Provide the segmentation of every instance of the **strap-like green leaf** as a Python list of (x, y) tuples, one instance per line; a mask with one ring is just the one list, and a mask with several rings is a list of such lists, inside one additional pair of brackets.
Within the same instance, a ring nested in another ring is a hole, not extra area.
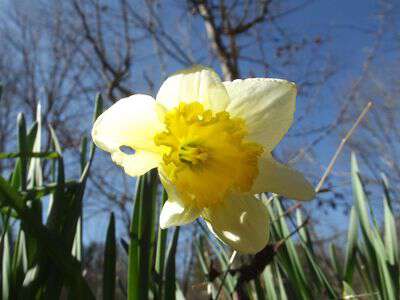
[(115, 299), (115, 293), (116, 271), (116, 249), (115, 226), (115, 220), (114, 215), (115, 214), (111, 213), (107, 231), (105, 246), (104, 256), (103, 279), (103, 300), (111, 300)]
[(343, 277), (347, 283), (352, 283), (352, 277), (356, 260), (355, 256), (357, 247), (358, 227), (359, 219), (355, 207), (353, 206), (350, 211), (349, 226), (348, 230), (346, 248), (344, 264), (343, 269)]
[(168, 252), (166, 264), (165, 281), (165, 290), (163, 294), (164, 294), (165, 300), (175, 300), (176, 298), (176, 270), (175, 259), (177, 246), (178, 242), (179, 234), (180, 227), (177, 227), (174, 232), (173, 236)]

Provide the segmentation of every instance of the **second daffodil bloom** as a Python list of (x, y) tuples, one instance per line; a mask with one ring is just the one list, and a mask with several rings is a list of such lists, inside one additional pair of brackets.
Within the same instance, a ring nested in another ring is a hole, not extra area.
[[(301, 174), (274, 160), (271, 153), (288, 130), (293, 120), (295, 108), (296, 88), (294, 83), (279, 79), (259, 78), (222, 82), (217, 74), (211, 69), (199, 66), (172, 74), (163, 84), (154, 100), (151, 96), (138, 94), (117, 101), (96, 120), (92, 132), (93, 140), (98, 147), (111, 153), (112, 160), (123, 168), (129, 176), (139, 176), (154, 168), (158, 168), (161, 181), (168, 194), (168, 199), (162, 209), (160, 217), (160, 226), (164, 228), (190, 223), (199, 217), (203, 218), (213, 233), (222, 241), (243, 253), (256, 253), (267, 245), (269, 234), (269, 223), (267, 209), (261, 200), (253, 195), (263, 192), (273, 192), (293, 199), (308, 200), (314, 198), (314, 190)], [(135, 150), (134, 155), (122, 152), (122, 146), (127, 146)]]

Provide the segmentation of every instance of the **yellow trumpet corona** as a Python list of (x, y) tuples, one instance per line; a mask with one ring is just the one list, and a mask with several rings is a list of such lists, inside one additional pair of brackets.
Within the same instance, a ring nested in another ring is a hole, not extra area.
[(263, 151), (262, 146), (252, 142), (245, 141), (246, 132), (245, 123), (241, 118), (231, 118), (228, 112), (214, 113), (210, 110), (206, 110), (198, 101), (190, 103), (180, 103), (178, 107), (169, 112), (165, 116), (166, 131), (155, 135), (155, 144), (159, 146), (165, 146), (161, 168), (175, 186), (183, 201), (188, 204), (192, 202), (200, 209), (208, 207), (224, 200), (229, 193), (249, 192), (258, 173), (257, 162)]

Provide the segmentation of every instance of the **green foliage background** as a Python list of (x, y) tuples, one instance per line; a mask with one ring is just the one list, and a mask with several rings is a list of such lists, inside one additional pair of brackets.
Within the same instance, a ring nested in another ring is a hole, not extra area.
[[(104, 243), (104, 252), (101, 293), (95, 293), (86, 276), (83, 264), (85, 257), (82, 238), (82, 203), (87, 179), (96, 148), (84, 137), (80, 151), (80, 178), (72, 180), (65, 179), (63, 154), (54, 130), (50, 127), (49, 132), (52, 142), (52, 148), (45, 152), (41, 150), (42, 118), (39, 107), (37, 119), (30, 127), (26, 124), (24, 115), (20, 114), (17, 121), (18, 138), (16, 151), (12, 153), (0, 153), (0, 159), (11, 159), (15, 161), (13, 172), (6, 178), (0, 176), (1, 262), (1, 287), (2, 299), (94, 299), (99, 296), (103, 299), (185, 299), (176, 277), (176, 253), (180, 229), (160, 230), (157, 223), (157, 209), (166, 199), (166, 193), (162, 191), (155, 171), (151, 171), (137, 181), (137, 189), (132, 212), (129, 241), (117, 242), (115, 217), (111, 213)], [(355, 154), (351, 158), (351, 174), (354, 204), (351, 210), (346, 243), (343, 248), (331, 243), (324, 256), (317, 249), (318, 245), (314, 235), (300, 209), (285, 210), (279, 197), (262, 195), (261, 199), (268, 208), (272, 222), (270, 244), (255, 256), (240, 256), (232, 262), (231, 253), (222, 245), (205, 235), (195, 242), (198, 265), (203, 275), (202, 287), (196, 298), (229, 299), (236, 297), (243, 299), (351, 299), (359, 298), (396, 300), (400, 298), (399, 254), (396, 224), (387, 180), (382, 176), (384, 219), (381, 227), (375, 216), (365, 190)], [(125, 257), (127, 264), (127, 279), (118, 278), (116, 270), (118, 257)], [(96, 99), (94, 119), (102, 112), (102, 101), (100, 95)], [(43, 171), (45, 167), (50, 168), (51, 177), (44, 180)], [(45, 198), (50, 204), (45, 213), (43, 204)]]

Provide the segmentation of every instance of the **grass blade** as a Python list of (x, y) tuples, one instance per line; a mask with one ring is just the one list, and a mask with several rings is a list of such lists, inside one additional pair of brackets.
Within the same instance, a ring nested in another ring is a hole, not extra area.
[(356, 260), (355, 256), (357, 248), (358, 226), (359, 220), (354, 205), (351, 209), (349, 221), (349, 226), (347, 238), (345, 257), (343, 271), (343, 277), (346, 282), (351, 283), (352, 281), (352, 277)]
[(10, 249), (9, 238), (9, 234), (6, 232), (3, 239), (2, 258), (2, 299), (5, 300), (11, 299), (12, 295), (11, 294), (12, 289), (11, 288), (11, 260)]
[(332, 266), (336, 274), (343, 274), (343, 268), (340, 262), (338, 251), (334, 243), (330, 243), (329, 246), (329, 255), (331, 263)]
[[(156, 257), (155, 266), (155, 270), (158, 275), (158, 293), (157, 297), (160, 299), (163, 299), (164, 282), (163, 277), (164, 279), (164, 271), (166, 252), (166, 246), (168, 230), (164, 229), (161, 229), (160, 226), (158, 230), (157, 241)], [(168, 196), (164, 188), (163, 190), (161, 208), (167, 200)]]
[(174, 231), (172, 240), (169, 247), (167, 259), (166, 264), (166, 271), (165, 284), (164, 299), (167, 300), (172, 300), (176, 299), (176, 271), (175, 258), (178, 241), (180, 227), (176, 227), (175, 231)]
[[(396, 225), (390, 200), (388, 192), (385, 192), (384, 199), (384, 238), (385, 248), (387, 252), (388, 259), (390, 264), (394, 265), (399, 263), (398, 259), (399, 259), (398, 245)], [(387, 183), (384, 184), (385, 191), (388, 191)]]
[(128, 277), (127, 288), (128, 300), (134, 300), (139, 299), (136, 294), (139, 288), (139, 276), (140, 278), (139, 269), (139, 247), (140, 249), (139, 240), (139, 214), (141, 202), (142, 193), (144, 182), (144, 178), (143, 176), (137, 179), (136, 198), (134, 204), (133, 212), (132, 217), (130, 229), (130, 238), (128, 258)]
[(28, 267), (28, 261), (26, 247), (25, 235), (24, 231), (20, 228), (17, 238), (16, 242), (14, 246), (14, 250), (11, 267), (12, 269), (12, 286), (14, 290), (19, 291), (22, 285), (24, 279), (24, 275), (27, 271)]
[(272, 271), (272, 263), (265, 268), (265, 269), (263, 273), (263, 276), (265, 288), (265, 295), (267, 298), (268, 299), (274, 300), (278, 300), (278, 298), (276, 292), (277, 290), (274, 285), (274, 277)]
[(22, 190), (26, 190), (27, 186), (27, 169), (28, 159), (25, 153), (28, 153), (28, 147), (26, 139), (27, 139), (26, 124), (24, 115), (21, 112), (18, 116), (17, 120), (18, 126), (18, 148), (20, 155), (20, 189)]
[(104, 257), (103, 278), (103, 300), (110, 300), (115, 299), (115, 294), (116, 272), (116, 249), (115, 226), (115, 220), (114, 215), (115, 214), (111, 213), (107, 233), (105, 245)]
[[(29, 169), (28, 178), (30, 182), (30, 187), (39, 186), (43, 185), (43, 177), (40, 157), (36, 158), (31, 158)], [(36, 118), (37, 128), (37, 132), (33, 140), (32, 153), (36, 153), (41, 154), (41, 140), (42, 121), (41, 110), (41, 106), (39, 103), (37, 106)], [(46, 158), (52, 155), (48, 152)], [(57, 155), (57, 153), (51, 153), (53, 155)], [(28, 141), (28, 143), (32, 143), (32, 141)], [(28, 134), (28, 139), (30, 138)], [(41, 214), (41, 207), (40, 212)]]
[(76, 231), (73, 243), (72, 252), (73, 256), (80, 262), (82, 262), (83, 255), (82, 238), (82, 217), (79, 217), (76, 227)]
[(155, 236), (155, 210), (158, 190), (157, 171), (153, 169), (145, 175), (140, 178), (134, 208), (131, 226), (131, 238), (129, 254), (128, 270), (128, 300), (139, 299), (147, 299), (149, 292), (151, 273), (152, 269), (154, 240)]
[(365, 236), (367, 240), (371, 240), (371, 229), (368, 212), (367, 207), (368, 200), (365, 194), (363, 186), (360, 178), (359, 171), (356, 155), (353, 152), (351, 155), (351, 171), (353, 191), (355, 201), (355, 205), (360, 222), (362, 231)]
[(29, 152), (23, 153), (17, 152), (15, 153), (0, 153), (0, 159), (11, 159), (23, 157), (30, 158), (36, 158), (55, 159), (59, 157), (59, 156), (57, 152)]

